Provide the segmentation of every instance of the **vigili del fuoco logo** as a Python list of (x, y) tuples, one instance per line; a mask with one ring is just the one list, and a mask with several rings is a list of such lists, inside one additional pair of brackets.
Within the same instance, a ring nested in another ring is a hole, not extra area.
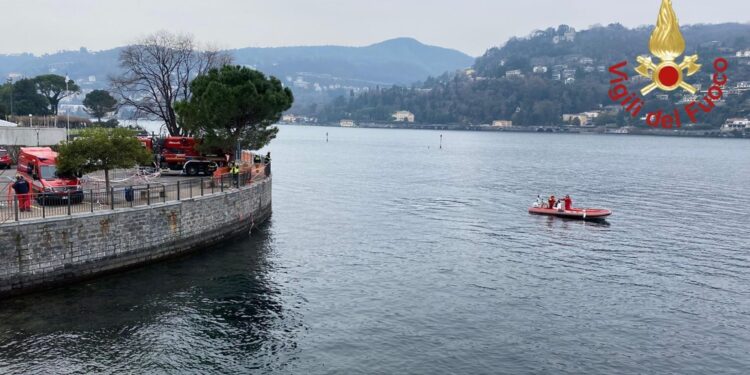
[[(698, 91), (696, 87), (685, 80), (701, 70), (697, 54), (684, 57), (678, 62), (685, 50), (685, 40), (680, 30), (678, 20), (670, 0), (662, 0), (656, 26), (650, 38), (649, 47), (651, 54), (660, 60), (656, 63), (651, 56), (640, 56), (636, 58), (640, 65), (634, 69), (637, 74), (652, 81), (640, 90), (640, 95), (629, 92), (626, 83), (630, 78), (624, 69), (629, 65), (625, 60), (610, 67), (609, 72), (614, 76), (610, 82), (611, 87), (608, 94), (611, 100), (618, 103), (634, 118), (640, 117), (646, 98), (650, 93), (657, 89), (667, 92), (681, 90), (692, 95)], [(714, 70), (711, 85), (702, 98), (692, 101), (680, 108), (675, 108), (672, 113), (665, 113), (662, 109), (646, 114), (646, 122), (649, 126), (666, 128), (681, 127), (683, 120), (682, 109), (692, 123), (697, 123), (696, 115), (701, 112), (707, 113), (715, 109), (715, 102), (723, 98), (723, 88), (727, 81), (726, 71), (728, 67), (728, 61), (721, 57), (714, 60), (713, 65)]]

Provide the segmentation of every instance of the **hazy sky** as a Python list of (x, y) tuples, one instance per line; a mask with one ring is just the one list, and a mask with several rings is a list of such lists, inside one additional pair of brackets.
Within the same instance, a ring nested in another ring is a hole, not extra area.
[[(257, 46), (319, 45), (327, 44), (361, 46), (400, 36), (413, 37), (425, 43), (458, 49), (474, 56), (481, 55), (487, 48), (501, 44), (511, 36), (524, 35), (535, 29), (565, 23), (580, 29), (595, 24), (622, 23), (628, 26), (654, 24), (661, 0), (598, 0), (582, 1), (544, 0), (528, 1), (514, 0), (213, 0), (0, 0), (0, 53), (32, 52), (37, 54), (84, 46), (92, 50), (99, 50), (127, 44), (140, 37), (160, 29), (191, 33), (201, 41), (227, 48)], [(672, 0), (682, 23), (750, 22), (750, 0)]]

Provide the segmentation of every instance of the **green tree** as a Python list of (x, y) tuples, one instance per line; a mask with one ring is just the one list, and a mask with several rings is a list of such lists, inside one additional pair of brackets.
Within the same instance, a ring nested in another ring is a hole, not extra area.
[(33, 79), (21, 79), (13, 84), (12, 94), (13, 98), (13, 113), (25, 116), (26, 114), (39, 115), (46, 115), (50, 114), (48, 100), (42, 95), (38, 93)]
[(109, 92), (105, 90), (94, 90), (86, 95), (85, 99), (83, 100), (83, 104), (87, 113), (97, 118), (97, 123), (102, 123), (101, 119), (109, 113), (116, 111), (118, 102), (115, 98), (111, 96)]
[(149, 152), (144, 148), (135, 136), (136, 132), (132, 130), (121, 128), (108, 129), (104, 128), (92, 128), (83, 130), (77, 138), (72, 141), (65, 142), (60, 145), (57, 162), (60, 173), (89, 173), (103, 169), (105, 176), (105, 185), (108, 192), (110, 188), (109, 171), (116, 168), (130, 168), (139, 164), (144, 165), (149, 163), (151, 159)]
[(49, 103), (52, 114), (57, 115), (59, 102), (66, 97), (73, 95), (75, 93), (80, 92), (80, 88), (73, 80), (68, 80), (67, 87), (66, 86), (66, 77), (52, 74), (41, 75), (34, 78), (34, 82), (39, 93), (45, 97)]
[(212, 69), (206, 74), (195, 78), (191, 84), (192, 97), (189, 101), (177, 102), (176, 110), (184, 127), (205, 138), (201, 147), (234, 150), (239, 141), (240, 146), (255, 149), (261, 148), (270, 142), (279, 130), (272, 125), (281, 119), (282, 112), (290, 108), (293, 102), (293, 94), (289, 88), (284, 88), (276, 77), (267, 77), (262, 73), (245, 67), (235, 66), (225, 66), (220, 69)]

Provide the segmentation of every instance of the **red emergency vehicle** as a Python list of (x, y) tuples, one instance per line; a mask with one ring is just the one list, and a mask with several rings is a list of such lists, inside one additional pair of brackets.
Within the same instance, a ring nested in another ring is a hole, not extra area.
[(8, 154), (7, 150), (0, 148), (0, 168), (9, 169), (10, 169), (11, 165), (12, 165), (12, 161), (9, 154)]
[(162, 168), (167, 168), (173, 170), (182, 170), (185, 174), (193, 176), (202, 173), (207, 175), (212, 173), (219, 167), (227, 164), (227, 158), (223, 153), (217, 150), (208, 153), (199, 151), (200, 141), (190, 137), (170, 136), (157, 140), (158, 150), (157, 152), (160, 156), (160, 164)]
[(29, 184), (31, 188), (31, 192), (34, 196), (39, 204), (67, 203), (69, 201), (72, 203), (79, 203), (83, 201), (84, 195), (80, 181), (76, 176), (61, 175), (57, 172), (56, 159), (58, 154), (48, 147), (23, 147), (18, 158), (17, 171)]

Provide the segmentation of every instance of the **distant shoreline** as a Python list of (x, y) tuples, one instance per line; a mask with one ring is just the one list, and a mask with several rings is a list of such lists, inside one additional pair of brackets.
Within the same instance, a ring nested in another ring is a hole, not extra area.
[[(434, 124), (422, 124), (412, 123), (408, 125), (404, 125), (393, 123), (362, 123), (350, 128), (387, 129), (437, 130), (456, 131), (474, 131), (520, 133), (568, 134), (620, 135), (635, 135), (681, 137), (702, 138), (741, 139), (750, 139), (750, 132), (740, 136), (735, 136), (730, 133), (723, 133), (718, 130), (690, 130), (676, 129), (672, 130), (660, 129), (623, 128), (587, 127), (541, 126), (522, 126), (507, 128), (499, 128), (486, 125)], [(343, 128), (348, 128), (335, 123), (312, 124), (306, 123), (282, 123), (278, 125), (297, 126), (309, 126)]]

